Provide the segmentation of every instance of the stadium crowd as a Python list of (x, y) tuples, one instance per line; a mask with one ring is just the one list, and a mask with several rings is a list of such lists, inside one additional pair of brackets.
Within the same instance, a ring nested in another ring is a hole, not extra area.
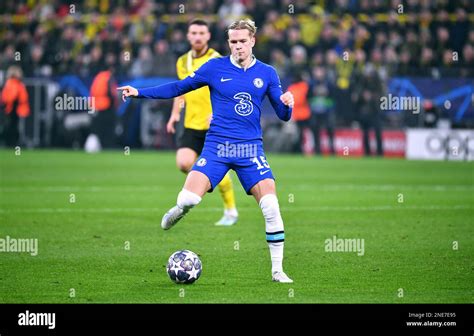
[(283, 78), (301, 70), (310, 74), (315, 67), (323, 65), (338, 84), (344, 86), (358, 68), (371, 63), (385, 76), (404, 75), (417, 75), (438, 77), (453, 76), (472, 77), (474, 69), (474, 31), (468, 14), (474, 12), (474, 1), (424, 0), (392, 1), (384, 0), (290, 1), (213, 0), (191, 1), (107, 0), (70, 1), (21, 1), (7, 0), (1, 2), (0, 40), (1, 70), (17, 61), (15, 52), (21, 57), (21, 65), (26, 76), (56, 75), (67, 74), (94, 75), (105, 64), (115, 64), (117, 74), (132, 76), (174, 76), (175, 59), (187, 50), (186, 25), (189, 19), (198, 15), (210, 20), (213, 39), (210, 46), (227, 55), (225, 28), (228, 22), (236, 17), (249, 16), (255, 20), (258, 27), (256, 57), (274, 65)]

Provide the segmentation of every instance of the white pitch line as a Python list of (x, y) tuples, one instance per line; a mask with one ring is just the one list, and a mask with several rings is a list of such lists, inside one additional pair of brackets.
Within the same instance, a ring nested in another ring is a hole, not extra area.
[(296, 185), (286, 189), (307, 190), (328, 190), (332, 191), (347, 190), (353, 190), (358, 191), (362, 190), (379, 191), (398, 191), (411, 190), (436, 191), (440, 192), (449, 191), (474, 191), (474, 185), (405, 185), (389, 185), (391, 184), (383, 185), (374, 185), (342, 184), (324, 185), (310, 184), (306, 184), (302, 185)]
[(26, 187), (22, 188), (18, 187), (12, 187), (0, 188), (0, 193), (3, 192), (13, 193), (18, 192), (90, 192), (94, 193), (103, 192), (114, 192), (145, 191), (161, 191), (167, 189), (162, 186), (119, 186), (115, 187), (91, 186), (84, 187), (76, 186), (55, 186), (53, 187)]
[(474, 210), (474, 206), (464, 205), (444, 206), (430, 205), (412, 206), (406, 205), (392, 206), (386, 205), (388, 206), (330, 206), (308, 207), (297, 207), (293, 208), (289, 207), (283, 207), (281, 211), (305, 211), (309, 210), (320, 211), (381, 211), (404, 210), (455, 210), (470, 209)]
[[(441, 192), (450, 191), (474, 191), (474, 185), (410, 185), (388, 184), (318, 184), (310, 181), (308, 184), (295, 184), (285, 189), (290, 190), (333, 191), (353, 190), (358, 191), (364, 190), (375, 191), (394, 191), (417, 190)], [(89, 192), (93, 193), (108, 192), (145, 192), (162, 191), (168, 189), (168, 187), (158, 185), (154, 186), (141, 186), (125, 185), (116, 187), (106, 186), (61, 186), (39, 187), (0, 187), (0, 193), (35, 192)]]
[[(426, 210), (474, 210), (474, 206), (462, 205), (445, 206), (431, 205), (410, 206), (408, 205), (390, 206), (321, 206), (309, 207), (305, 206), (301, 207), (297, 206), (286, 206), (281, 208), (282, 212), (311, 211), (317, 212), (326, 211), (381, 211)], [(153, 212), (163, 213), (167, 210), (156, 208), (25, 208), (23, 209), (0, 209), (0, 213), (4, 214), (13, 213), (104, 213), (127, 212), (138, 212), (142, 213)], [(217, 212), (222, 211), (222, 208), (214, 207), (204, 207), (193, 210), (195, 212)], [(257, 204), (255, 207), (239, 208), (239, 212), (244, 212), (259, 211)]]

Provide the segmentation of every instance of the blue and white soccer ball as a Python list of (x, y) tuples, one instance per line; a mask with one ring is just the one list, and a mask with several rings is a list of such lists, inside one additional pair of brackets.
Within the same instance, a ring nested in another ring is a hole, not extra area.
[(167, 272), (171, 280), (176, 283), (181, 284), (190, 284), (195, 282), (200, 277), (202, 270), (202, 264), (200, 259), (194, 252), (187, 250), (181, 250), (173, 253), (169, 258), (167, 266)]

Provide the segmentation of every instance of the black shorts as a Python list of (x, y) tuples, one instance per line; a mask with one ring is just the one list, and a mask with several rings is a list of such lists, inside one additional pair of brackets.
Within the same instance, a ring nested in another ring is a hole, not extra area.
[(178, 138), (177, 142), (178, 148), (190, 148), (196, 152), (199, 156), (201, 154), (204, 144), (206, 134), (208, 130), (197, 130), (186, 128), (184, 128), (182, 135)]

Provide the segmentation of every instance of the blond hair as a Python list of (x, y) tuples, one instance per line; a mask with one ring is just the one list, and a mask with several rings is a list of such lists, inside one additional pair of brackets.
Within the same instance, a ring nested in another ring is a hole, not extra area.
[(251, 37), (255, 35), (257, 31), (257, 27), (255, 26), (255, 22), (249, 19), (241, 19), (231, 23), (227, 28), (227, 33), (231, 30), (240, 30), (245, 29), (249, 31)]

